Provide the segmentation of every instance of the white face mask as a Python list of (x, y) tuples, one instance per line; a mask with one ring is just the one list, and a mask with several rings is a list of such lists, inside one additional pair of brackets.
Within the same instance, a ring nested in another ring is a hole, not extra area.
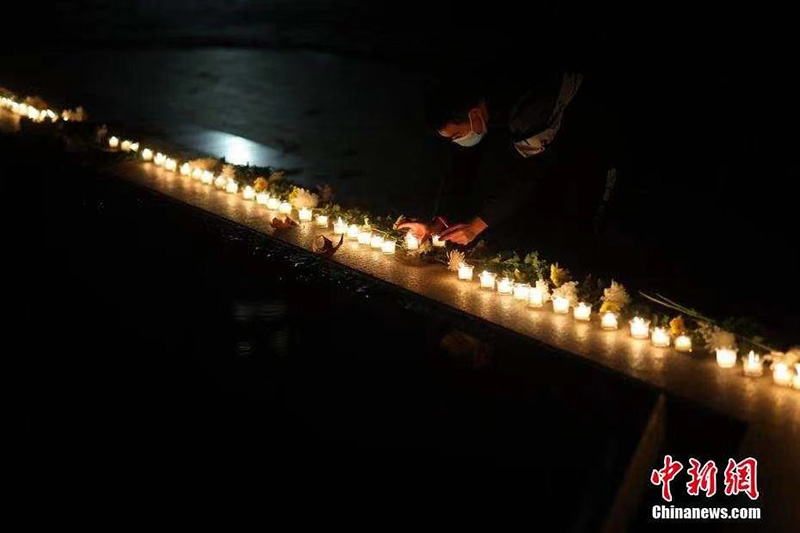
[(453, 142), (461, 146), (466, 147), (470, 147), (474, 146), (479, 143), (486, 133), (488, 129), (484, 126), (484, 130), (480, 133), (476, 133), (473, 128), (471, 115), (470, 117), (470, 132), (463, 136), (453, 140)]

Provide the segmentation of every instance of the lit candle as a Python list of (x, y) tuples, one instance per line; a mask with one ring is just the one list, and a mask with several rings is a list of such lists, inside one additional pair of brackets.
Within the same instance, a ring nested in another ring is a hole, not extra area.
[(129, 152), (131, 148), (131, 142), (128, 140), (124, 140), (120, 145), (121, 150), (125, 152)]
[(773, 380), (775, 384), (782, 386), (790, 386), (792, 383), (792, 376), (788, 364), (781, 362), (776, 362), (773, 366)]
[(361, 230), (358, 236), (358, 243), (360, 244), (364, 244), (369, 245), (371, 242), (372, 236), (372, 232), (368, 230)]
[(458, 266), (458, 280), (469, 281), (473, 279), (473, 274), (474, 266), (462, 263)]
[(267, 204), (270, 197), (271, 196), (267, 193), (262, 192), (256, 194), (256, 201), (258, 204), (265, 205)]
[(334, 234), (338, 235), (342, 235), (347, 233), (348, 227), (347, 223), (344, 222), (340, 216), (334, 224)]
[(419, 245), (419, 241), (413, 233), (409, 231), (406, 235), (405, 239), (406, 243), (406, 248), (409, 250), (414, 250), (418, 249)]
[(220, 189), (224, 189), (227, 185), (228, 181), (223, 175), (219, 175), (214, 181), (214, 186)]
[(357, 224), (352, 224), (348, 227), (347, 231), (347, 235), (348, 239), (353, 240), (357, 240), (359, 236), (360, 232), (360, 228)]
[(432, 245), (435, 247), (445, 247), (446, 245), (446, 241), (441, 240), (439, 236), (440, 235), (433, 235), (432, 238)]
[(158, 166), (163, 166), (164, 163), (166, 159), (165, 155), (159, 152), (155, 154), (153, 162)]
[(238, 191), (238, 184), (235, 180), (230, 179), (226, 185), (226, 192), (232, 194), (236, 194)]
[(37, 109), (29, 106), (28, 111), (28, 118), (35, 121), (39, 118), (39, 113)]
[(496, 274), (487, 271), (483, 271), (479, 276), (480, 283), (480, 287), (486, 289), (492, 290), (494, 289)]
[(304, 207), (302, 207), (298, 212), (300, 221), (311, 221), (312, 219), (312, 210)]
[(649, 321), (646, 321), (640, 317), (634, 317), (630, 322), (630, 333), (633, 338), (638, 339), (647, 339), (649, 336)]
[(274, 197), (269, 197), (267, 203), (267, 208), (270, 210), (278, 210), (280, 207), (280, 201), (278, 198)]
[(316, 218), (316, 226), (319, 227), (327, 228), (328, 226), (328, 217), (329, 216), (320, 214)]
[(763, 373), (763, 365), (760, 357), (752, 350), (751, 350), (746, 358), (743, 363), (744, 374), (749, 377), (760, 377)]
[(381, 250), (384, 254), (391, 255), (395, 253), (396, 245), (396, 241), (392, 240), (385, 240), (381, 246)]
[(191, 166), (188, 162), (181, 165), (180, 170), (181, 175), (185, 176), (189, 176), (191, 174), (192, 170)]
[(675, 342), (675, 349), (679, 352), (685, 352), (687, 353), (692, 351), (692, 339), (687, 335), (683, 334), (676, 337)]
[(617, 315), (610, 311), (608, 311), (602, 315), (601, 320), (601, 328), (605, 330), (615, 330), (618, 328), (618, 324)]
[(793, 379), (793, 388), (800, 390), (800, 363), (799, 363), (795, 365), (795, 375)]
[(670, 337), (666, 329), (661, 327), (654, 327), (651, 336), (651, 341), (654, 346), (659, 347), (668, 347), (670, 344)]
[(373, 248), (378, 249), (382, 249), (382, 247), (384, 242), (384, 238), (382, 236), (378, 235), (373, 235), (370, 242), (370, 246)]
[(558, 314), (567, 314), (569, 311), (569, 300), (559, 296), (553, 297), (553, 311)]
[(117, 137), (113, 136), (108, 140), (109, 147), (113, 149), (117, 149), (119, 146), (120, 141)]
[(497, 286), (498, 293), (503, 294), (512, 294), (513, 290), (513, 284), (512, 280), (507, 277), (499, 280), (498, 279)]
[(207, 185), (211, 185), (213, 183), (214, 179), (213, 174), (209, 171), (204, 171), (201, 178), (201, 182)]
[(727, 348), (716, 348), (716, 357), (718, 365), (722, 368), (731, 368), (735, 366), (736, 362), (737, 351), (733, 349)]
[(291, 214), (292, 210), (292, 204), (287, 201), (282, 201), (278, 207), (279, 213), (284, 214)]
[(544, 295), (542, 290), (538, 287), (534, 287), (536, 286), (530, 288), (528, 296), (528, 303), (530, 307), (539, 308), (543, 307), (544, 301)]
[(199, 168), (195, 168), (192, 172), (192, 177), (195, 179), (201, 179), (203, 175), (203, 170)]
[(591, 308), (592, 306), (582, 302), (573, 308), (573, 315), (576, 320), (583, 321), (589, 321), (591, 316)]
[(130, 150), (134, 152), (138, 152), (139, 147), (139, 143), (138, 142), (134, 142), (130, 144)]
[(514, 298), (520, 300), (526, 301), (528, 299), (530, 291), (530, 285), (526, 283), (519, 283), (514, 285), (513, 294)]
[(246, 200), (254, 200), (256, 196), (255, 189), (254, 191), (253, 187), (248, 185), (244, 187), (243, 194), (243, 198)]
[(165, 169), (171, 172), (175, 172), (177, 169), (177, 164), (176, 160), (169, 158), (168, 157), (165, 161), (164, 165)]
[(146, 161), (151, 161), (153, 158), (153, 152), (149, 148), (145, 148), (144, 150), (143, 148), (141, 155), (143, 160)]

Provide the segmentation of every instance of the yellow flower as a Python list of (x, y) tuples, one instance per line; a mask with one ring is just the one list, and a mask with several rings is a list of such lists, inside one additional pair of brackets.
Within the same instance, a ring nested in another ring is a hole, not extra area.
[(264, 192), (268, 189), (268, 181), (263, 177), (257, 177), (254, 181), (254, 188), (255, 192), (259, 193)]
[(559, 267), (558, 263), (554, 263), (556, 264), (551, 264), (551, 271), (550, 278), (553, 284), (558, 287), (571, 280), (570, 274), (568, 270), (564, 268)]
[(602, 314), (608, 312), (619, 313), (620, 309), (619, 305), (615, 302), (609, 301), (604, 301), (601, 306), (599, 313)]
[(686, 329), (685, 324), (683, 319), (680, 315), (674, 318), (669, 322), (671, 335), (675, 337), (686, 333)]

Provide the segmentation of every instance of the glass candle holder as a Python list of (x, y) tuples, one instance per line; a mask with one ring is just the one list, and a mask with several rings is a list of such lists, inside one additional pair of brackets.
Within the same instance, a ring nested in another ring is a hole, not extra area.
[(496, 274), (487, 271), (483, 271), (479, 276), (480, 286), (481, 288), (489, 290), (493, 290), (495, 284)]
[(159, 152), (157, 153), (156, 153), (153, 159), (153, 162), (158, 166), (163, 166), (166, 160), (166, 156)]
[(458, 266), (458, 279), (464, 281), (470, 281), (473, 279), (473, 275), (474, 267), (463, 263)]
[(339, 235), (343, 235), (347, 233), (348, 227), (347, 223), (344, 222), (340, 216), (334, 224), (334, 234)]
[(347, 229), (347, 238), (351, 240), (357, 240), (359, 236), (360, 232), (360, 228), (359, 226), (355, 224), (351, 224)]
[(743, 361), (743, 371), (745, 376), (752, 377), (759, 377), (763, 375), (763, 364), (761, 358), (752, 349)]
[(130, 150), (133, 152), (138, 152), (139, 148), (139, 143), (137, 142), (132, 142), (130, 145)]
[(199, 168), (194, 168), (191, 174), (193, 179), (201, 179), (203, 174), (203, 170)]
[(589, 321), (591, 316), (591, 310), (592, 306), (582, 302), (573, 308), (573, 315), (576, 320), (583, 321)]
[(433, 235), (432, 238), (432, 245), (435, 247), (445, 247), (446, 245), (446, 241), (441, 240), (439, 236), (440, 235)]
[(795, 365), (795, 375), (793, 379), (793, 388), (796, 389), (800, 390), (800, 363), (799, 363)]
[(716, 356), (717, 362), (719, 367), (724, 368), (733, 368), (736, 363), (737, 354), (737, 350), (729, 348), (716, 348)]
[(181, 165), (180, 170), (180, 174), (184, 176), (188, 176), (191, 174), (192, 170), (191, 166), (189, 163), (185, 163)]
[(790, 369), (788, 364), (781, 362), (776, 362), (773, 366), (773, 380), (776, 385), (783, 386), (790, 386), (793, 380)]
[(679, 352), (690, 353), (692, 350), (692, 339), (687, 335), (683, 334), (676, 337), (675, 342), (675, 349)]
[(261, 205), (267, 205), (270, 198), (270, 194), (262, 192), (256, 194), (256, 202)]
[(213, 174), (209, 171), (204, 171), (201, 178), (201, 181), (203, 184), (210, 185), (213, 183), (214, 179)]
[(129, 152), (131, 149), (131, 141), (127, 140), (123, 140), (120, 145), (121, 150), (125, 152)]
[(392, 240), (385, 240), (382, 244), (381, 249), (382, 253), (389, 255), (393, 255), (395, 253), (396, 245), (396, 241)]
[(378, 235), (373, 235), (370, 241), (370, 247), (373, 248), (378, 249), (382, 249), (383, 243), (384, 243), (384, 239), (382, 236)]
[(640, 317), (634, 317), (630, 322), (630, 333), (633, 338), (638, 339), (647, 339), (649, 336), (649, 321), (644, 320)]
[(501, 279), (497, 281), (497, 290), (499, 294), (513, 294), (513, 281), (507, 277)]
[(409, 231), (405, 236), (406, 250), (417, 250), (419, 247), (419, 240), (413, 233)]
[(256, 196), (255, 190), (254, 190), (252, 186), (246, 185), (243, 191), (243, 198), (246, 200), (254, 200)]
[(543, 292), (540, 288), (536, 287), (531, 287), (528, 293), (528, 304), (530, 307), (539, 308), (543, 307), (544, 303), (544, 296)]
[(328, 216), (326, 215), (321, 214), (316, 216), (316, 226), (319, 227), (323, 228), (327, 228), (329, 223)]
[(358, 236), (358, 242), (359, 244), (363, 244), (370, 245), (371, 243), (372, 236), (372, 232), (367, 230), (361, 230)]
[(120, 143), (119, 139), (115, 136), (113, 136), (109, 139), (108, 143), (109, 147), (113, 149), (117, 149), (118, 148)]
[(530, 285), (526, 283), (514, 283), (513, 293), (514, 299), (525, 301), (527, 301), (529, 297), (530, 289)]
[(219, 189), (223, 189), (227, 187), (228, 181), (224, 176), (220, 175), (214, 179), (214, 186)]
[(671, 341), (670, 336), (666, 329), (661, 327), (656, 327), (652, 329), (651, 337), (651, 341), (653, 346), (660, 347), (668, 347)]
[(299, 220), (304, 222), (311, 221), (312, 219), (312, 214), (313, 216), (312, 210), (304, 207), (301, 207), (298, 212)]
[(269, 197), (267, 203), (267, 208), (274, 211), (280, 209), (281, 203), (279, 199), (275, 197)]
[(177, 171), (177, 161), (173, 159), (169, 158), (167, 158), (164, 163), (164, 168), (169, 171), (173, 172)]
[(559, 296), (555, 296), (552, 301), (553, 303), (553, 312), (557, 314), (568, 314), (570, 305), (569, 300), (565, 298)]
[(281, 202), (278, 208), (279, 213), (284, 214), (291, 214), (292, 210), (292, 204), (287, 201), (283, 201), (285, 202)]
[(227, 183), (226, 188), (226, 192), (232, 194), (236, 194), (238, 191), (239, 186), (237, 182), (231, 180)]
[(605, 330), (614, 330), (618, 329), (618, 317), (614, 312), (608, 311), (601, 316), (601, 328)]
[(141, 158), (142, 156), (143, 161), (151, 161), (153, 158), (153, 151), (148, 148), (144, 148), (141, 153)]

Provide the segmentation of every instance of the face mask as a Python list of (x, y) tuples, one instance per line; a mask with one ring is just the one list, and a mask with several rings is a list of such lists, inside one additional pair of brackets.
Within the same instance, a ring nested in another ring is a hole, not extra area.
[(476, 133), (473, 128), (472, 123), (472, 119), (470, 116), (470, 132), (467, 134), (457, 139), (454, 139), (453, 142), (463, 147), (470, 147), (474, 146), (479, 143), (486, 133), (489, 128), (484, 128), (484, 131), (481, 133)]

